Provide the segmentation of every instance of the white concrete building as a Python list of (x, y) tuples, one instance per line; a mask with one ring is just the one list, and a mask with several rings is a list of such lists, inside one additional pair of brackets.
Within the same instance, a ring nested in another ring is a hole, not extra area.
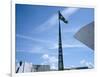
[(16, 73), (21, 73), (34, 72), (39, 72), (46, 71), (50, 71), (50, 66), (48, 65), (34, 65), (31, 63), (26, 62), (22, 62), (22, 63), (21, 67), (19, 63), (16, 64)]
[(32, 72), (45, 71), (50, 71), (50, 66), (48, 65), (33, 65), (32, 70)]
[(94, 21), (90, 23), (81, 28), (75, 35), (74, 37), (81, 42), (90, 48), (94, 50)]

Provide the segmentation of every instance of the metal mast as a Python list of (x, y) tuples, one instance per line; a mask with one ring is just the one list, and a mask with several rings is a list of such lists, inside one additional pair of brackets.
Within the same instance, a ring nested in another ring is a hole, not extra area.
[[(59, 41), (58, 45), (59, 43), (58, 54), (58, 70), (64, 70), (63, 57), (63, 52), (62, 45), (61, 32), (60, 19), (60, 17), (58, 16), (59, 18), (58, 17), (59, 23), (59, 39), (58, 43)], [(58, 13), (59, 16), (60, 11), (59, 10)]]

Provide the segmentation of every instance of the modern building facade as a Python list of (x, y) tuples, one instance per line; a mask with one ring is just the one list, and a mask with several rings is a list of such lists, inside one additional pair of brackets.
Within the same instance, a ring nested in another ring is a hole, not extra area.
[(46, 71), (50, 71), (50, 66), (48, 65), (33, 65), (32, 63), (22, 62), (22, 63), (21, 67), (18, 62), (16, 65), (16, 73), (21, 73), (34, 72), (39, 72)]
[(81, 42), (93, 50), (94, 50), (94, 21), (90, 23), (81, 28), (75, 35), (74, 37)]

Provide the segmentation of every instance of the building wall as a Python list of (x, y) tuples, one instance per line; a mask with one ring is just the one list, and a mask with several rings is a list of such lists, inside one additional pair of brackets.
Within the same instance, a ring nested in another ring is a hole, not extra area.
[(90, 48), (94, 50), (94, 22), (92, 22), (86, 25), (77, 32), (74, 37), (81, 42)]
[[(19, 68), (19, 70), (18, 73), (25, 73), (25, 72), (39, 72), (40, 71), (41, 72), (41, 71), (50, 71), (50, 66), (49, 65), (33, 65), (32, 63), (22, 62), (22, 65), (21, 66), (19, 66), (19, 63), (16, 64), (16, 70)], [(20, 67), (20, 68), (19, 68)]]

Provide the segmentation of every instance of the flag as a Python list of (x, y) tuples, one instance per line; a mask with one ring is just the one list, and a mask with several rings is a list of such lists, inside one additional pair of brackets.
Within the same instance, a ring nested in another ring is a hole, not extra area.
[(59, 10), (58, 14), (59, 12), (59, 20), (61, 20), (65, 23), (68, 23), (68, 21), (64, 18), (60, 12)]

